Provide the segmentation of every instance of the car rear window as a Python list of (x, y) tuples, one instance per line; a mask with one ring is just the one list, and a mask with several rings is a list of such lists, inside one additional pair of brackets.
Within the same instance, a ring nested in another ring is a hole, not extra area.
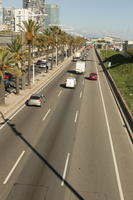
[(40, 99), (40, 96), (32, 96), (29, 98), (37, 100)]

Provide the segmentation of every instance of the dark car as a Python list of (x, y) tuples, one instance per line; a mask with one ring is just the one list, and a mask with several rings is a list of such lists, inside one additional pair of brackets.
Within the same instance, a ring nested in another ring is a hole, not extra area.
[(5, 79), (4, 82), (5, 90), (7, 91), (11, 86), (10, 85), (10, 81), (7, 79)]
[(97, 73), (93, 72), (94, 73), (90, 73), (89, 78), (88, 76), (89, 80), (97, 80)]

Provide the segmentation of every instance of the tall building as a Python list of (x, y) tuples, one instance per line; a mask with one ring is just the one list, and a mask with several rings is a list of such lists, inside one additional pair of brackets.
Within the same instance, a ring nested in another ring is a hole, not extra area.
[(37, 21), (43, 25), (41, 26), (44, 26), (45, 14), (44, 10), (45, 0), (23, 0), (23, 8), (26, 9), (31, 9), (34, 13), (35, 18), (36, 16), (36, 21)]
[(35, 21), (36, 21), (34, 13), (29, 7), (29, 9), (25, 9), (21, 8), (23, 9), (15, 9), (15, 31), (18, 32), (22, 29), (18, 26), (16, 25), (20, 25), (23, 26), (23, 21), (28, 21), (30, 19), (34, 20)]
[(13, 7), (6, 7), (8, 8), (4, 8), (3, 19), (3, 25), (9, 28), (8, 29), (8, 30), (13, 31), (15, 30), (15, 20), (14, 16), (15, 8)]
[(0, 30), (2, 30), (3, 20), (3, 13), (2, 0), (0, 0)]
[(44, 10), (44, 8), (45, 0), (23, 0), (23, 8), (27, 9), (30, 8), (33, 10), (37, 10), (38, 9), (43, 12)]
[(49, 28), (48, 27), (53, 25), (58, 26), (59, 26), (60, 22), (59, 17), (59, 6), (55, 4), (45, 4), (45, 11), (46, 15), (45, 20), (45, 28)]

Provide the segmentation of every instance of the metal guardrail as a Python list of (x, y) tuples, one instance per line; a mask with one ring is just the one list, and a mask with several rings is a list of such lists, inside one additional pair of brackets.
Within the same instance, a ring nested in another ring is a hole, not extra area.
[(131, 114), (127, 107), (127, 106), (124, 101), (122, 97), (113, 80), (110, 74), (104, 65), (96, 49), (95, 50), (96, 54), (98, 58), (100, 64), (106, 77), (108, 82), (110, 86), (114, 96), (120, 112), (124, 122), (127, 129), (132, 142), (133, 144), (133, 119)]

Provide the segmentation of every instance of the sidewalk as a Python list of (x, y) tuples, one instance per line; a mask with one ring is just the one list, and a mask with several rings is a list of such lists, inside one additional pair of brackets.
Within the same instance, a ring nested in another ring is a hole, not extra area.
[[(0, 107), (0, 112), (2, 112), (4, 116), (5, 119), (8, 119), (22, 106), (31, 95), (32, 94), (36, 92), (46, 84), (55, 74), (64, 69), (66, 64), (67, 64), (72, 60), (72, 56), (68, 58), (67, 58), (61, 63), (56, 67), (55, 65), (53, 68), (53, 69), (48, 71), (48, 73), (44, 73), (46, 72), (40, 74), (35, 77), (35, 80), (34, 85), (32, 82), (31, 86), (27, 86), (25, 90), (20, 90), (20, 94), (17, 95), (13, 93), (9, 94), (6, 98), (5, 96), (5, 105), (1, 106)], [(0, 123), (3, 123), (3, 120), (1, 116), (0, 117)]]

